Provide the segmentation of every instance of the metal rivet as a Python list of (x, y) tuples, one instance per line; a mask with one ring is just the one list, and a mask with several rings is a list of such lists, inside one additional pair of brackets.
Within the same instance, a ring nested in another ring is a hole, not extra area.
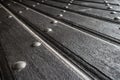
[(55, 24), (59, 22), (56, 20), (52, 21), (51, 23)]
[(65, 6), (65, 8), (70, 8), (67, 6)]
[(104, 1), (104, 3), (108, 3), (108, 1)]
[(71, 5), (69, 2), (67, 5)]
[(11, 14), (10, 16), (9, 14), (8, 18), (12, 18)]
[(52, 32), (53, 30), (51, 28), (47, 28), (47, 32)]
[(62, 12), (66, 12), (66, 10), (62, 10)]
[(59, 17), (63, 17), (63, 14), (58, 14)]
[(108, 6), (107, 9), (112, 9), (112, 6)]
[(31, 5), (34, 7), (36, 7), (36, 5)]
[(26, 6), (26, 10), (29, 10), (28, 6), (27, 8)]
[(9, 6), (12, 4), (7, 4)]
[(34, 42), (33, 45), (33, 47), (37, 47), (41, 46), (42, 43), (38, 42)]
[(107, 2), (106, 6), (110, 6), (109, 2), (108, 4)]
[(111, 14), (116, 14), (118, 12), (112, 11)]
[(37, 3), (37, 5), (40, 5), (40, 3)]
[(42, 3), (44, 2), (43, 0)]
[(114, 20), (120, 20), (120, 17), (115, 17)]
[(20, 15), (22, 12), (23, 11), (19, 11)]
[(26, 67), (27, 63), (24, 61), (19, 61), (15, 63), (14, 63), (12, 67), (12, 69), (16, 71), (20, 71), (24, 69)]

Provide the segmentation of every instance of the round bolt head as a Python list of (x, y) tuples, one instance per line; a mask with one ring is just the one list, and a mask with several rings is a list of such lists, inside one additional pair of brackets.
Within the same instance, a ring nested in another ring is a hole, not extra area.
[(41, 46), (41, 43), (39, 42), (34, 42), (33, 45), (33, 47), (37, 47)]
[(44, 3), (44, 1), (41, 2)]
[(7, 5), (9, 6), (12, 5), (8, 3)]
[(37, 3), (37, 5), (40, 5), (40, 3)]
[(112, 9), (112, 6), (108, 6), (107, 9)]
[(120, 17), (115, 17), (114, 20), (118, 20), (116, 21), (120, 20)]
[(118, 12), (112, 11), (111, 14), (116, 14)]
[(69, 2), (67, 5), (71, 5)]
[(15, 0), (13, 3), (16, 4)]
[(55, 20), (50, 23), (56, 24), (59, 22), (56, 20)]
[(108, 1), (104, 1), (104, 3), (108, 3)]
[(63, 14), (60, 14), (57, 16), (62, 17), (63, 17)]
[(23, 11), (19, 11), (20, 15), (22, 12)]
[(47, 28), (47, 32), (52, 32), (53, 30), (51, 28)]
[(109, 2), (108, 4), (107, 2), (106, 6), (110, 6)]
[(62, 10), (62, 12), (66, 12), (66, 10)]
[(36, 5), (31, 5), (34, 7), (36, 7)]
[(65, 8), (70, 8), (67, 6), (65, 6)]
[(28, 6), (27, 8), (26, 6), (26, 10), (29, 10)]
[(14, 63), (12, 67), (12, 69), (16, 71), (20, 71), (24, 69), (26, 67), (27, 63), (24, 61), (19, 61), (15, 63)]
[(9, 14), (8, 18), (12, 18), (11, 14), (10, 16)]

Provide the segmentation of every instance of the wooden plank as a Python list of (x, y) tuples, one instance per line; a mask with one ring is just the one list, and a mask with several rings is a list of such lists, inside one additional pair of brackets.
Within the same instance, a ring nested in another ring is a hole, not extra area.
[[(9, 8), (14, 11), (17, 15), (18, 14), (17, 12), (20, 10), (24, 12), (24, 14), (19, 14), (19, 16), (21, 16), (24, 21), (27, 21), (35, 25), (36, 29), (38, 29), (38, 32), (43, 32), (47, 28), (49, 27), (53, 29), (53, 32), (49, 32), (48, 34), (55, 40), (60, 44), (63, 45), (63, 49), (65, 47), (71, 51), (75, 53), (74, 54), (80, 57), (81, 57), (89, 63), (96, 67), (98, 69), (102, 72), (110, 77), (114, 80), (119, 80), (119, 76), (120, 70), (118, 65), (120, 64), (117, 62), (115, 62), (115, 60), (119, 61), (119, 59), (118, 59), (120, 55), (119, 56), (120, 48), (119, 50), (119, 45), (114, 44), (107, 41), (91, 34), (89, 34), (85, 32), (72, 28), (70, 26), (60, 23), (59, 23), (56, 25), (50, 24), (50, 23), (52, 20), (47, 17), (44, 17), (44, 16), (37, 13), (33, 12), (33, 10), (26, 11), (25, 8), (25, 7), (20, 6), (17, 4), (12, 4)], [(52, 7), (51, 9), (44, 8), (44, 6), (40, 5), (41, 6), (37, 6), (34, 8), (39, 8), (41, 11), (41, 8), (46, 10), (46, 11), (50, 14), (57, 15), (55, 14), (59, 11), (62, 11), (60, 10), (56, 11), (56, 13), (52, 12), (47, 11), (48, 10), (50, 9), (52, 11)], [(36, 4), (33, 2), (25, 1), (24, 3), (31, 5), (32, 4)], [(41, 27), (42, 24), (38, 24), (37, 20), (36, 19), (35, 21), (36, 17), (40, 20), (39, 23), (43, 23), (46, 24)], [(114, 25), (113, 23), (109, 23), (112, 25), (112, 24)], [(105, 23), (104, 21), (103, 25)], [(46, 34), (48, 33), (43, 33)], [(55, 9), (53, 10), (55, 11)]]

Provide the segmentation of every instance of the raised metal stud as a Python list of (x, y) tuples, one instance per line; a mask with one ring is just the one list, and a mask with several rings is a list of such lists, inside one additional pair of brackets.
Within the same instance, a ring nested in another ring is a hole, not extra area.
[(114, 17), (114, 20), (118, 20), (116, 21), (120, 20), (120, 17)]
[(41, 46), (42, 43), (38, 42), (34, 42), (32, 46), (35, 47), (37, 47)]
[(72, 4), (68, 3), (67, 6), (68, 4), (68, 6)]
[(23, 11), (19, 11), (20, 15), (22, 12)]
[(19, 61), (17, 62), (12, 65), (12, 69), (16, 71), (20, 71), (24, 69), (26, 67), (27, 63), (24, 61)]
[(40, 3), (37, 3), (37, 5), (40, 5)]
[(7, 5), (9, 6), (12, 5), (8, 3)]
[(11, 14), (10, 16), (9, 14), (8, 18), (12, 18)]
[(109, 2), (108, 4), (107, 2), (106, 6), (110, 6)]
[(16, 4), (15, 0), (13, 3)]
[(27, 8), (26, 6), (26, 10), (29, 10), (28, 6)]
[(65, 6), (65, 8), (70, 8), (67, 6)]
[(50, 23), (56, 24), (59, 22), (56, 20), (55, 20)]
[(53, 30), (51, 28), (47, 28), (47, 32), (52, 32)]
[(113, 11), (109, 13), (113, 14), (116, 14), (118, 12)]
[(108, 1), (104, 1), (104, 3), (108, 3)]
[(36, 7), (36, 5), (31, 5), (34, 7)]
[(58, 14), (59, 17), (63, 17), (63, 14)]
[(61, 12), (66, 12), (66, 10), (62, 10)]
[(43, 3), (44, 3), (44, 1), (40, 1)]
[(112, 9), (113, 7), (112, 6), (108, 6), (107, 9)]

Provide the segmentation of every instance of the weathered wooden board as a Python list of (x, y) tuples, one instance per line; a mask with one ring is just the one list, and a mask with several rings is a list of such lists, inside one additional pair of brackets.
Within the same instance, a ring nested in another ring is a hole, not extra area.
[[(45, 1), (41, 0), (26, 0), (18, 1), (20, 0), (11, 1), (9, 0), (1, 3), (5, 6), (22, 21), (32, 30), (38, 35), (45, 39), (45, 41), (51, 42), (51, 46), (54, 46), (55, 50), (57, 47), (61, 52), (60, 54), (64, 55), (68, 55), (70, 61), (74, 63), (78, 67), (84, 71), (90, 76), (95, 79), (100, 80), (120, 80), (120, 66), (119, 68), (120, 62), (120, 30), (119, 32), (120, 24), (120, 20), (114, 20), (114, 18), (120, 16), (120, 8), (118, 0), (108, 0), (108, 3), (114, 8), (111, 10), (108, 9), (104, 0), (76, 0), (72, 2), (69, 6), (69, 0), (49, 0)], [(59, 59), (45, 47), (43, 45), (39, 47), (35, 48), (31, 46), (36, 39), (32, 36), (13, 18), (9, 18), (8, 13), (1, 8), (0, 11), (0, 22), (1, 20), (0, 29), (0, 43), (2, 48), (0, 52), (3, 50), (5, 55), (3, 55), (0, 57), (6, 56), (7, 60), (3, 66), (6, 66), (8, 60), (8, 66), (4, 69), (10, 68), (13, 63), (20, 60), (26, 61), (28, 65), (22, 72), (11, 72), (11, 69), (6, 72), (3, 70), (1, 71), (3, 75), (7, 73), (12, 73), (7, 75), (10, 79), (15, 78), (18, 80), (74, 80), (83, 80), (76, 73), (67, 66)], [(118, 13), (111, 14), (112, 11), (116, 11)], [(9, 79), (4, 76), (5, 80)], [(1, 64), (4, 62), (0, 63)]]
[[(119, 56), (120, 51), (119, 42), (116, 42), (112, 39), (119, 39), (119, 24), (115, 23), (109, 22), (95, 18), (81, 15), (77, 14), (76, 13), (67, 11), (68, 12), (63, 13), (63, 17), (60, 18), (56, 15), (61, 14), (62, 9), (61, 9), (54, 7), (49, 6), (45, 4), (43, 4), (37, 5), (37, 3), (33, 1), (23, 1), (22, 3), (27, 5), (17, 4), (19, 3), (13, 4), (12, 2), (8, 2), (12, 5), (8, 6), (8, 7), (20, 17), (25, 21), (35, 25), (36, 28), (38, 32), (42, 32), (41, 31), (50, 36), (52, 36), (50, 37), (59, 43), (59, 44), (63, 45), (63, 48), (67, 48), (68, 50), (73, 52), (73, 54), (83, 58), (86, 61), (95, 67), (109, 77), (114, 80), (119, 80), (120, 76), (119, 77), (120, 72), (119, 65)], [(86, 32), (85, 30), (78, 29), (74, 27), (76, 25), (69, 26), (62, 23), (52, 24), (51, 25), (51, 21), (53, 21), (53, 17), (62, 21), (63, 23), (65, 18), (65, 20), (69, 20), (72, 22), (89, 28), (97, 32), (91, 33), (89, 32), (91, 31)], [(34, 8), (27, 11), (25, 7), (25, 6), (28, 5), (32, 7)], [(44, 32), (48, 28), (50, 28), (54, 31), (48, 33)], [(52, 19), (43, 15), (44, 14), (39, 13), (40, 11), (45, 13), (49, 15), (48, 16), (52, 17)], [(45, 2), (49, 4), (59, 6), (59, 2), (58, 4), (48, 3), (52, 1)], [(22, 14), (19, 14), (19, 11), (22, 11)], [(101, 36), (97, 33), (103, 33)], [(7, 2), (4, 4), (6, 5), (9, 3)], [(35, 7), (32, 5), (36, 5)], [(38, 12), (34, 11), (37, 10)], [(108, 35), (109, 36), (106, 36), (104, 35)], [(110, 36), (112, 37), (107, 37)], [(102, 37), (104, 36), (104, 38)], [(33, 10), (34, 9), (36, 10)], [(54, 17), (55, 16), (57, 17)]]

